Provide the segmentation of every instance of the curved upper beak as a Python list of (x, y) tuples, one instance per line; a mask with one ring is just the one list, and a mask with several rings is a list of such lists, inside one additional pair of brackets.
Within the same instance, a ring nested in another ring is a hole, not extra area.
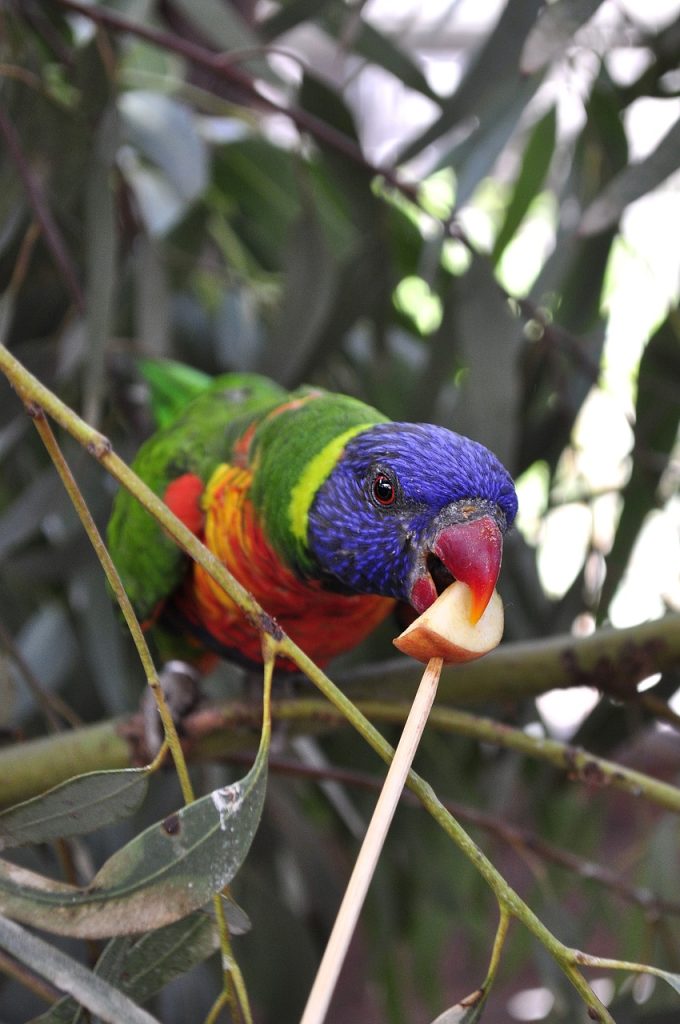
[[(490, 514), (485, 514), (472, 519), (445, 524), (438, 531), (429, 545), (428, 555), (434, 555), (443, 567), (445, 577), (449, 576), (466, 584), (472, 592), (470, 619), (473, 625), (481, 618), (492, 596), (499, 574), (502, 556), (503, 538), (501, 530), (495, 518)], [(411, 590), (410, 600), (413, 607), (421, 614), (437, 597), (437, 587), (425, 560)]]

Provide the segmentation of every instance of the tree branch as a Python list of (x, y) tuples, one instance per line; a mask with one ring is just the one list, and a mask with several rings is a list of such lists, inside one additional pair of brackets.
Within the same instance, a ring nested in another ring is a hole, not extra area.
[[(438, 703), (481, 703), (491, 700), (517, 700), (536, 696), (551, 689), (588, 685), (617, 700), (639, 701), (643, 695), (637, 693), (638, 682), (657, 672), (663, 672), (680, 665), (680, 613), (672, 613), (663, 618), (623, 629), (603, 628), (586, 637), (566, 635), (537, 640), (503, 644), (485, 658), (463, 665), (446, 667), (441, 676)], [(337, 673), (338, 684), (352, 698), (407, 698), (413, 693), (419, 677), (418, 664), (396, 657), (386, 662), (366, 665), (345, 674)]]

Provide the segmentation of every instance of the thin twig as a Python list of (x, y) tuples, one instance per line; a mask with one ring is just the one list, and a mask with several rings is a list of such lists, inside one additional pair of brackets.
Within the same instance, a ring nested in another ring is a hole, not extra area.
[(347, 887), (302, 1017), (301, 1024), (322, 1024), (325, 1016), (388, 831), (434, 700), (443, 663), (441, 658), (432, 658), (426, 668), (392, 760)]

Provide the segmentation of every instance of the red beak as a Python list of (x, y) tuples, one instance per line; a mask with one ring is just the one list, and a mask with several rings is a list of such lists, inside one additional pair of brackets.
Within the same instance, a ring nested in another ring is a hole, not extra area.
[[(503, 542), (500, 528), (491, 516), (485, 515), (475, 519), (445, 526), (437, 535), (431, 548), (432, 553), (438, 557), (450, 575), (469, 586), (472, 593), (470, 620), (474, 624), (481, 618), (492, 596), (500, 570)], [(427, 573), (417, 579), (411, 592), (411, 604), (421, 613), (436, 599), (437, 593), (431, 574)]]

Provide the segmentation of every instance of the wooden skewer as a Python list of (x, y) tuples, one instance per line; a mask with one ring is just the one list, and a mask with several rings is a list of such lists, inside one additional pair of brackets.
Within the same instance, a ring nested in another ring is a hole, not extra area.
[(352, 936), (393, 817), (435, 697), (443, 662), (441, 658), (432, 658), (428, 663), (420, 683), (381, 791), (349, 881), (304, 1011), (300, 1024), (323, 1024)]

